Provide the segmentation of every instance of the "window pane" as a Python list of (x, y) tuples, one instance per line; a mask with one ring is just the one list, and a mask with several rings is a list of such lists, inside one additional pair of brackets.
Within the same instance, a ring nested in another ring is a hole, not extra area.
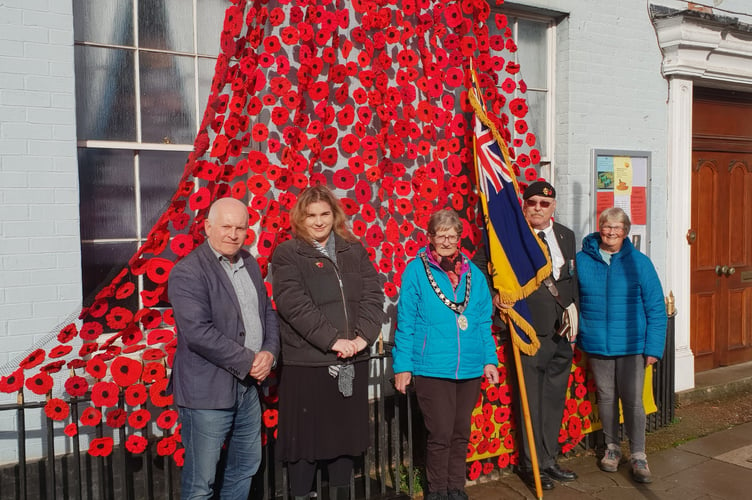
[(542, 157), (548, 157), (547, 130), (546, 115), (547, 117), (547, 93), (538, 91), (528, 90), (525, 95), (528, 105), (528, 113), (525, 118), (527, 122), (529, 129), (537, 138), (536, 145), (540, 152)]
[[(194, 52), (193, 35), (193, 13), (192, 2), (188, 0), (139, 0), (139, 47), (144, 48), (163, 49), (184, 52)], [(221, 25), (216, 28), (221, 33)]]
[(129, 140), (136, 140), (135, 113), (134, 59), (132, 50), (103, 48), (84, 46), (75, 46), (75, 67), (77, 78), (76, 92), (77, 120), (77, 134), (79, 140)]
[(172, 152), (144, 151), (139, 154), (139, 170), (141, 197), (141, 215), (143, 236), (146, 236), (158, 218), (166, 209), (172, 196), (177, 188), (187, 160), (188, 152)]
[(142, 127), (142, 142), (155, 142), (192, 144), (196, 132), (195, 115), (196, 114), (194, 58), (165, 54), (141, 52), (140, 59), (141, 107)]
[(134, 165), (133, 153), (128, 151), (110, 150), (96, 150), (79, 148), (79, 166), (81, 237), (85, 240), (108, 238), (136, 238), (135, 206)]
[(198, 104), (202, 116), (207, 105), (209, 96), (211, 92), (211, 83), (215, 73), (216, 60), (212, 59), (200, 58), (198, 60), (198, 69), (199, 73), (198, 78), (198, 87), (199, 99)]
[(197, 33), (198, 53), (200, 54), (216, 56), (219, 52), (220, 48), (220, 36), (223, 26), (225, 9), (231, 5), (225, 0), (198, 0), (197, 5)]
[(546, 24), (528, 20), (518, 19), (517, 40), (518, 47), (517, 58), (521, 68), (522, 79), (527, 83), (528, 87), (543, 89), (547, 88), (547, 61), (548, 63), (547, 51)]
[[(105, 285), (120, 271), (137, 250), (136, 242), (110, 243), (89, 243), (85, 242), (81, 244), (82, 283), (84, 304), (88, 306), (92, 303), (94, 298), (92, 294), (98, 290), (100, 286)], [(134, 311), (138, 308), (138, 292), (134, 291), (124, 306)]]
[(76, 41), (81, 41), (130, 46), (134, 46), (133, 31), (133, 0), (73, 0), (74, 33)]

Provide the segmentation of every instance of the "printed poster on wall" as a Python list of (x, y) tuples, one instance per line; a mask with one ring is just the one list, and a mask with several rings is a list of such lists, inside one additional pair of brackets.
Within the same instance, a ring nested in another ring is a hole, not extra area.
[(642, 152), (594, 150), (593, 154), (595, 171), (595, 217), (592, 230), (596, 230), (598, 218), (603, 210), (615, 206), (623, 209), (630, 218), (632, 224), (629, 237), (636, 248), (644, 253), (648, 254), (648, 188), (650, 153)]

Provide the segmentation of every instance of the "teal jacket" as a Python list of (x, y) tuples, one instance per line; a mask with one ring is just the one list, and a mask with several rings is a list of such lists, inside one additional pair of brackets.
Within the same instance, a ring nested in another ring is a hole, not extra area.
[(642, 354), (662, 359), (665, 345), (667, 319), (662, 288), (656, 271), (648, 257), (634, 248), (628, 238), (624, 240), (621, 250), (611, 256), (610, 265), (606, 264), (599, 252), (600, 233), (592, 233), (584, 238), (582, 251), (577, 254), (576, 261), (578, 273), (580, 296), (580, 315), (578, 345), (584, 352), (606, 356), (617, 356)]
[(470, 276), (470, 298), (463, 314), (467, 319), (467, 328), (462, 330), (460, 316), (441, 301), (429, 283), (421, 257), (425, 250), (406, 266), (402, 276), (393, 354), (394, 373), (410, 372), (414, 375), (459, 380), (481, 377), (486, 364), (498, 365), (496, 344), (491, 331), (493, 309), (486, 279), (480, 269), (465, 257), (458, 287), (453, 291), (448, 275), (434, 263), (430, 262), (430, 268), (438, 286), (451, 302), (461, 302), (465, 299), (466, 281)]

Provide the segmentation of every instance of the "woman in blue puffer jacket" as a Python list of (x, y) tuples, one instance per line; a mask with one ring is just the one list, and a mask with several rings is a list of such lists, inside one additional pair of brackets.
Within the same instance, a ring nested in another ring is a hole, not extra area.
[(463, 225), (454, 210), (440, 210), (431, 216), (428, 223), (429, 246), (407, 265), (402, 275), (393, 360), (396, 389), (404, 394), (409, 383), (413, 382), (428, 434), (426, 464), (428, 487), (427, 500), (460, 500), (468, 499), (464, 491), (467, 447), (471, 428), (471, 414), (479, 396), (482, 374), (493, 384), (498, 383), (498, 361), (495, 341), (491, 333), (492, 303), (485, 275), (458, 248)]
[(621, 208), (613, 207), (603, 211), (599, 218), (599, 232), (588, 235), (583, 241), (583, 248), (576, 258), (580, 291), (580, 316), (578, 346), (587, 353), (597, 387), (598, 405), (607, 447), (599, 466), (603, 471), (616, 472), (621, 459), (621, 447), (619, 439), (619, 400), (621, 399), (627, 436), (630, 443), (632, 475), (636, 482), (647, 483), (652, 481), (645, 454), (645, 428), (646, 420), (642, 397), (645, 369), (663, 357), (667, 319), (662, 288), (656, 271), (648, 257), (635, 249), (627, 237), (631, 226), (630, 219)]

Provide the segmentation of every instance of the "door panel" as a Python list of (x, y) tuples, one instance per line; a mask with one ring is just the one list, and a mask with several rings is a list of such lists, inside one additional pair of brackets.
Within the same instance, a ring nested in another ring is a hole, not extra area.
[(752, 360), (752, 319), (752, 199), (752, 154), (735, 152), (703, 151), (694, 150), (693, 155), (692, 196), (693, 201), (692, 226), (697, 236), (691, 250), (691, 346), (695, 355), (696, 371)]

